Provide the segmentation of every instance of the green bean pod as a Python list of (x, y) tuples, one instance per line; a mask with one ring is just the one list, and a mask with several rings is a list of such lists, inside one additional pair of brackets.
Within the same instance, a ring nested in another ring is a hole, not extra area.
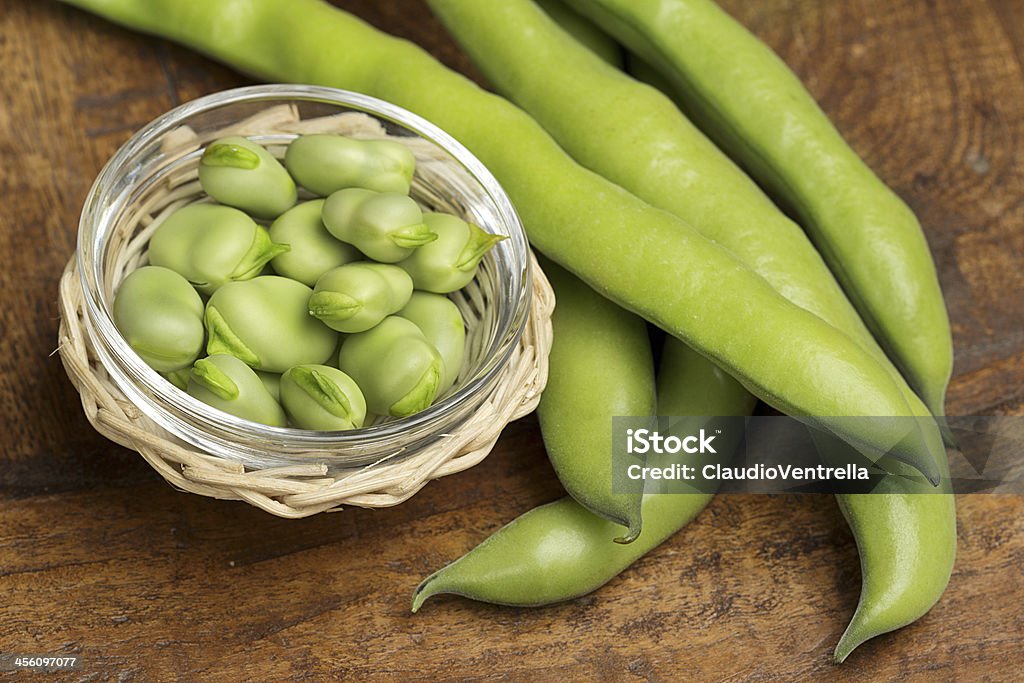
[[(622, 528), (591, 513), (570, 497), (539, 507), (520, 516), (454, 562), (431, 575), (418, 586), (413, 597), (412, 610), (417, 612), (426, 600), (440, 593), (451, 593), (486, 602), (518, 606), (540, 606), (579, 597), (599, 588), (694, 519), (713, 497), (708, 492), (664, 493), (652, 479), (642, 498), (643, 532), (630, 544), (614, 543)], [(756, 402), (735, 380), (679, 342), (670, 340), (664, 349), (657, 379), (659, 414), (679, 416), (748, 415)], [(624, 357), (639, 352), (636, 348), (623, 346), (619, 349), (623, 357), (614, 367), (629, 369), (632, 364), (648, 362), (648, 349), (639, 350), (640, 359)], [(680, 456), (670, 455), (660, 465), (681, 461)], [(634, 381), (629, 373), (618, 378), (625, 383)], [(601, 396), (587, 393), (587, 401), (598, 401)], [(611, 406), (605, 412), (612, 414), (616, 408)], [(689, 456), (696, 461), (707, 456)]]
[(939, 494), (926, 485), (914, 483), (914, 472), (900, 463), (881, 461), (891, 474), (873, 494), (838, 495), (837, 500), (855, 538), (860, 558), (862, 578), (861, 596), (852, 620), (835, 648), (834, 658), (837, 663), (843, 662), (856, 647), (873, 637), (906, 626), (924, 615), (941, 597), (948, 583), (955, 560), (957, 540), (955, 502), (950, 486), (948, 466), (943, 458), (939, 463), (943, 479)]
[(380, 323), (385, 317), (396, 313), (408, 303), (413, 291), (413, 282), (404, 270), (395, 265), (364, 262), (354, 262), (332, 269), (319, 278), (308, 302), (308, 312), (333, 330), (345, 333), (357, 333), (364, 332)]
[(877, 177), (844, 140), (796, 76), (773, 51), (710, 0), (569, 0), (569, 4), (595, 21), (658, 69), (674, 85), (674, 92), (698, 123), (755, 177), (795, 210), (865, 320), (935, 416), (942, 415), (953, 359), (948, 316), (928, 245), (917, 219), (907, 205)]
[(415, 157), (406, 145), (390, 140), (360, 140), (332, 134), (301, 135), (290, 143), (285, 156), (285, 166), (298, 183), (315, 194), (325, 197), (341, 189), (357, 187), (375, 191), (408, 194), (415, 167)]
[(185, 206), (175, 211), (156, 229), (148, 245), (148, 258), (153, 265), (169, 268), (186, 278), (201, 293), (211, 295), (226, 282), (247, 280), (256, 277), (274, 257), (288, 250), (288, 245), (274, 244), (265, 228), (256, 224), (249, 216), (236, 208), (208, 203), (198, 203)]
[(477, 226), (450, 214), (440, 213), (423, 213), (423, 222), (432, 233), (438, 235), (435, 240), (417, 249), (409, 256), (398, 264), (410, 275), (417, 289), (442, 294), (453, 292), (465, 287), (476, 275), (480, 261), (498, 242), (505, 240), (505, 236), (488, 233)]
[(298, 282), (278, 276), (261, 276), (251, 280), (227, 283), (216, 291), (206, 304), (205, 322), (208, 335), (207, 352), (211, 355), (223, 353), (233, 355), (255, 369), (281, 373), (296, 365), (323, 363), (331, 355), (338, 341), (338, 334), (308, 314), (307, 305), (313, 290)]
[(462, 366), (466, 336), (465, 325), (459, 308), (446, 296), (425, 292), (416, 291), (412, 293), (407, 304), (396, 314), (412, 322), (423, 332), (426, 338), (438, 351), (444, 362), (445, 370), (438, 389), (439, 396), (453, 385)]
[(206, 193), (221, 203), (238, 208), (258, 218), (271, 219), (278, 217), (294, 205), (297, 199), (297, 190), (293, 179), (272, 154), (262, 146), (243, 137), (234, 136), (216, 140), (207, 147), (200, 160), (198, 171), (200, 184)]
[(414, 323), (398, 316), (390, 316), (368, 331), (346, 337), (341, 346), (338, 356), (338, 368), (355, 380), (365, 396), (367, 409), (374, 414), (405, 417), (424, 410), (435, 400), (444, 370), (444, 364), (440, 355)]
[(116, 327), (130, 347), (151, 367), (162, 373), (171, 373), (189, 367), (201, 353), (204, 341), (203, 316), (203, 303), (199, 295), (185, 279), (172, 270), (156, 266), (145, 266), (132, 272), (121, 282), (113, 304), (113, 317)]
[(327, 230), (338, 239), (353, 245), (371, 259), (385, 263), (394, 263), (406, 258), (417, 249), (437, 239), (437, 235), (424, 224), (424, 217), (416, 202), (408, 196), (394, 192), (380, 193), (360, 188), (349, 188), (337, 191), (328, 197), (323, 207), (322, 218)]
[(328, 232), (321, 219), (324, 200), (314, 200), (298, 204), (277, 218), (269, 228), (269, 236), (273, 242), (288, 245), (289, 249), (273, 258), (270, 263), (276, 273), (312, 287), (323, 274), (336, 267), (362, 259), (362, 255), (352, 245), (339, 241)]
[(537, 0), (537, 4), (543, 9), (545, 13), (576, 40), (611, 66), (618, 68), (623, 67), (624, 56), (619, 44), (600, 28), (590, 20), (569, 7), (563, 0)]
[(347, 430), (361, 427), (366, 417), (366, 403), (360, 388), (351, 377), (338, 369), (323, 365), (300, 365), (290, 369), (281, 376), (280, 394), (283, 407), (294, 425), (300, 428), (315, 430)]
[(550, 353), (548, 381), (537, 411), (544, 443), (555, 471), (569, 495), (592, 513), (626, 527), (622, 542), (632, 542), (640, 533), (642, 488), (638, 482), (635, 491), (613, 491), (612, 444), (612, 417), (617, 416), (645, 416), (655, 414), (655, 379), (647, 330), (643, 320), (613, 304), (563, 269), (545, 260), (542, 265), (555, 293), (557, 303), (552, 318), (553, 343)]
[(216, 354), (197, 360), (193, 366), (186, 390), (191, 396), (220, 410), (245, 419), (267, 425), (281, 427), (286, 426), (287, 420), (283, 409), (267, 390), (261, 380), (249, 366), (233, 356), (225, 354)]
[[(494, 173), (518, 209), (533, 245), (609, 298), (678, 337), (738, 378), (749, 391), (779, 410), (831, 431), (877, 458), (882, 452), (921, 468), (934, 482), (939, 477), (923, 435), (899, 421), (872, 420), (851, 431), (841, 417), (864, 415), (904, 417), (909, 411), (898, 387), (866, 351), (819, 318), (786, 300), (727, 250), (700, 235), (687, 223), (646, 203), (611, 182), (577, 165), (527, 114), (449, 70), (416, 45), (383, 34), (350, 15), (318, 0), (296, 0), (285, 7), (275, 0), (252, 0), (242, 23), (230, 3), (189, 0), (153, 0), (144, 4), (124, 0), (69, 0), (119, 22), (183, 41), (246, 71), (271, 79), (323, 84), (363, 92), (401, 105), (436, 123), (467, 146)], [(642, 236), (623, 246), (623, 231), (642, 224)], [(235, 27), (229, 34), (211, 29), (226, 22)], [(633, 112), (623, 112), (625, 126)]]

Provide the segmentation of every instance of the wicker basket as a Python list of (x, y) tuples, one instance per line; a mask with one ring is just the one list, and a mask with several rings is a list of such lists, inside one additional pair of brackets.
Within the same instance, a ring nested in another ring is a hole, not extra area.
[[(277, 516), (296, 518), (339, 509), (343, 506), (388, 507), (405, 501), (431, 480), (465, 470), (479, 463), (491, 451), (505, 425), (535, 409), (547, 379), (547, 361), (552, 336), (550, 319), (554, 304), (553, 291), (531, 254), (533, 273), (530, 313), (520, 342), (478, 409), (458, 427), (416, 451), (399, 458), (385, 458), (357, 469), (338, 469), (311, 458), (308, 463), (279, 466), (257, 467), (201, 450), (166, 432), (123, 395), (98, 359), (85, 310), (85, 299), (75, 257), (68, 263), (59, 285), (59, 353), (69, 378), (79, 392), (86, 417), (100, 434), (138, 453), (171, 484), (181, 490), (221, 499), (243, 500)], [(171, 177), (167, 185), (135, 206), (113, 258), (119, 262), (113, 286), (131, 270), (145, 263), (145, 243), (167, 210), (197, 197), (199, 190), (194, 167)], [(377, 137), (386, 134), (372, 118), (361, 115), (344, 115), (302, 120), (294, 109), (276, 106), (217, 134), (250, 135), (260, 133), (340, 132), (361, 137)], [(183, 128), (173, 143), (184, 153), (208, 141)]]

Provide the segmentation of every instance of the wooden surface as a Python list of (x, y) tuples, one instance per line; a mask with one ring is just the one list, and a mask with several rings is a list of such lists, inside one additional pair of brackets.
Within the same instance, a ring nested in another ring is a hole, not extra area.
[[(463, 553), (519, 513), (561, 495), (531, 417), (509, 427), (490, 458), (472, 471), (431, 484), (408, 503), (383, 511), (356, 510), (299, 521), (282, 521), (244, 505), (174, 492), (136, 456), (93, 433), (55, 355), (57, 276), (74, 249), (79, 207), (100, 166), (135, 129), (181, 101), (246, 82), (242, 77), (173, 45), (141, 37), (52, 2), (0, 0), (0, 255), (0, 342), (0, 434), (0, 652), (80, 653), (86, 666), (67, 680), (194, 681), (365, 679), (660, 680), (1020, 680), (1024, 656), (1024, 497), (963, 495), (959, 500), (960, 544), (958, 565), (943, 601), (921, 622), (865, 645), (840, 668), (830, 665), (830, 652), (855, 605), (860, 583), (855, 547), (832, 500), (826, 496), (719, 497), (695, 523), (593, 596), (543, 610), (504, 609), (443, 596), (411, 616), (408, 598), (422, 576)], [(957, 354), (949, 406), (950, 414), (1024, 413), (1024, 122), (1024, 4), (1014, 0), (767, 0), (724, 4), (792, 64), (852, 143), (919, 213), (935, 253), (952, 316)], [(470, 67), (417, 1), (340, 3), (385, 29), (420, 42), (457, 69)]]

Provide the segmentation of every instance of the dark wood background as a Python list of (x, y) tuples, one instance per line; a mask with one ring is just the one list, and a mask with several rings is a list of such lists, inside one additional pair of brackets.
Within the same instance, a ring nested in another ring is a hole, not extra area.
[[(140, 458), (93, 433), (55, 354), (57, 277), (73, 251), (80, 205), (100, 166), (135, 129), (182, 101), (247, 82), (236, 74), (176, 46), (130, 33), (50, 1), (0, 0), (0, 281), (4, 295), (0, 315), (0, 652), (81, 653), (86, 667), (67, 679), (92, 681), (377, 679), (648, 680), (1021, 680), (1024, 661), (1024, 497), (960, 496), (960, 559), (944, 600), (919, 623), (865, 645), (841, 668), (830, 665), (831, 649), (853, 611), (860, 587), (855, 545), (830, 497), (721, 497), (692, 525), (593, 596), (539, 611), (498, 608), (451, 597), (436, 598), (414, 617), (408, 610), (410, 594), (422, 576), (460, 555), (517, 514), (561, 495), (531, 417), (509, 426), (492, 455), (473, 471), (433, 483), (408, 503), (385, 511), (352, 510), (300, 521), (281, 521), (242, 503), (217, 501), (172, 491)], [(950, 414), (1024, 413), (1024, 138), (1024, 4), (1016, 0), (727, 0), (726, 7), (784, 55), (860, 153), (919, 213), (933, 248), (953, 320), (957, 360), (948, 406)], [(339, 3), (387, 30), (418, 41), (456, 69), (474, 71), (418, 1)]]

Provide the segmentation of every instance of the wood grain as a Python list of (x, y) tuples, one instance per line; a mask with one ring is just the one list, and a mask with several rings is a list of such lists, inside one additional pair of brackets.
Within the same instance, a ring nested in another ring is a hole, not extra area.
[[(351, 510), (296, 522), (276, 519), (240, 503), (221, 502), (172, 491), (138, 457), (92, 432), (56, 357), (56, 282), (74, 247), (78, 213), (90, 184), (104, 162), (136, 128), (179, 102), (247, 82), (243, 77), (175, 46), (129, 33), (54, 2), (0, 0), (0, 251), (7, 260), (1, 271), (0, 467), (0, 652), (81, 653), (87, 665), (66, 680), (164, 681), (465, 679), (542, 680), (1020, 680), (1024, 624), (1024, 497), (960, 496), (960, 557), (947, 595), (921, 622), (863, 646), (843, 667), (832, 667), (829, 655), (856, 602), (859, 584), (856, 550), (831, 498), (820, 496), (720, 496), (698, 521), (593, 596), (541, 610), (504, 609), (441, 596), (411, 616), (410, 593), (423, 575), (463, 553), (519, 513), (561, 495), (532, 417), (509, 426), (491, 457), (470, 472), (433, 483), (406, 504), (381, 511)], [(727, 0), (723, 5), (774, 47), (794, 67), (857, 150), (918, 211), (934, 251), (954, 324), (957, 364), (948, 402), (950, 414), (1019, 414), (1024, 412), (1024, 224), (1024, 7), (1014, 0), (939, 0), (887, 3), (876, 0)], [(382, 28), (422, 44), (451, 66), (480, 78), (419, 2), (337, 2)]]

